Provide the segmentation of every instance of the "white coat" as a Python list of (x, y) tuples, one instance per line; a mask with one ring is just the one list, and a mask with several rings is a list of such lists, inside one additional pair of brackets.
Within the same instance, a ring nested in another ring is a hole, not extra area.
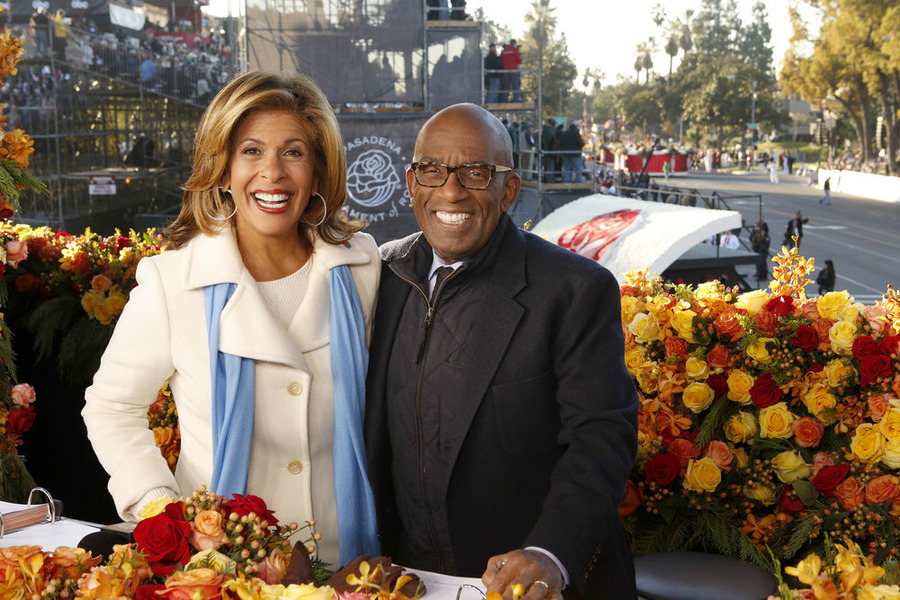
[[(339, 545), (332, 463), (334, 416), (329, 336), (329, 268), (349, 263), (360, 297), (369, 337), (380, 272), (380, 261), (374, 240), (367, 234), (356, 233), (345, 246), (315, 241), (308, 290), (286, 331), (271, 313), (254, 279), (244, 266), (230, 226), (215, 236), (198, 235), (182, 248), (141, 260), (137, 272), (138, 283), (118, 322), (86, 398), (82, 413), (95, 453), (110, 476), (109, 490), (123, 519), (136, 520), (137, 502), (153, 488), (166, 487), (185, 497), (201, 485), (210, 483), (212, 474), (211, 379), (203, 286), (227, 282), (238, 284), (220, 319), (220, 351), (256, 360), (256, 399), (247, 493), (262, 497), (282, 522), (316, 520), (320, 534), (319, 557), (337, 567), (339, 563)], [(181, 452), (174, 477), (156, 446), (145, 414), (167, 380), (177, 406), (181, 435)]]

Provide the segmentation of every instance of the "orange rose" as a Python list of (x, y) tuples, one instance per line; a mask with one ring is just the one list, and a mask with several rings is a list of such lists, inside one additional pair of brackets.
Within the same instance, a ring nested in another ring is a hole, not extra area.
[(808, 448), (818, 446), (824, 433), (824, 426), (822, 422), (817, 419), (809, 417), (801, 417), (791, 423), (791, 428), (797, 444), (801, 447)]
[(706, 361), (710, 368), (728, 368), (732, 361), (730, 352), (725, 346), (718, 344), (707, 353)]
[(105, 292), (109, 290), (113, 285), (112, 280), (108, 277), (102, 274), (98, 274), (92, 278), (91, 283), (91, 287), (94, 291), (101, 292)]
[(93, 557), (91, 553), (80, 548), (73, 548), (61, 546), (57, 548), (53, 552), (49, 559), (50, 565), (50, 575), (47, 579), (60, 578), (76, 578), (86, 571), (97, 565), (103, 560), (103, 556)]
[(0, 574), (5, 574), (8, 567), (12, 566), (15, 570), (20, 567), (20, 560), (28, 564), (38, 555), (43, 554), (41, 546), (33, 545), (24, 545), (20, 546), (15, 546), (4, 548), (0, 548)]
[(820, 318), (818, 311), (818, 305), (816, 299), (810, 299), (805, 302), (800, 308), (800, 314), (804, 317), (810, 320), (814, 321)]
[(686, 360), (688, 354), (688, 348), (689, 346), (687, 341), (678, 337), (670, 336), (665, 339), (665, 351), (666, 357), (671, 357), (676, 356)]
[(835, 323), (835, 321), (830, 319), (818, 318), (812, 326), (815, 328), (819, 338), (819, 344), (818, 349), (823, 351), (830, 349), (830, 339), (829, 332), (831, 328)]
[(157, 591), (157, 595), (173, 600), (191, 600), (195, 598), (203, 598), (207, 600), (218, 600), (221, 596), (220, 588), (225, 579), (225, 574), (218, 574), (215, 570), (206, 568), (197, 568), (186, 571), (176, 571), (165, 581), (165, 589)]
[(898, 488), (899, 479), (895, 476), (887, 474), (873, 479), (866, 485), (865, 492), (866, 502), (879, 504), (887, 500), (893, 500), (900, 497), (900, 488)]
[(736, 341), (742, 337), (745, 333), (738, 319), (738, 315), (746, 314), (746, 311), (740, 311), (732, 309), (725, 311), (718, 315), (714, 322), (714, 326), (718, 335), (724, 338), (728, 338), (732, 341)]
[(622, 500), (619, 505), (618, 510), (620, 517), (624, 517), (634, 512), (640, 505), (643, 500), (642, 495), (639, 489), (630, 478), (626, 483), (626, 488)]
[(288, 559), (281, 550), (276, 549), (271, 552), (261, 561), (257, 562), (257, 576), (268, 584), (276, 584), (281, 582), (284, 578), (288, 564)]
[(773, 312), (766, 310), (761, 310), (754, 315), (754, 320), (757, 327), (763, 336), (773, 336), (777, 327), (777, 317)]
[(835, 495), (843, 507), (847, 510), (854, 510), (865, 501), (866, 495), (866, 487), (861, 480), (854, 476), (848, 477), (835, 488)]
[(690, 460), (695, 459), (700, 456), (701, 450), (694, 442), (683, 438), (676, 438), (671, 444), (671, 450), (680, 460), (682, 468), (685, 468)]
[(211, 510), (199, 511), (192, 524), (191, 540), (194, 547), (200, 550), (216, 549), (228, 540), (223, 528), (223, 516), (219, 511)]
[(721, 471), (726, 472), (730, 470), (734, 457), (728, 445), (719, 440), (712, 440), (703, 452), (704, 456), (711, 457)]

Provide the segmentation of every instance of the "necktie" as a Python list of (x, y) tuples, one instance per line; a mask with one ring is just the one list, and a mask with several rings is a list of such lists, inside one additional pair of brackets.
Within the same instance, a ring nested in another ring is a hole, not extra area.
[(442, 282), (455, 270), (451, 267), (443, 266), (437, 268), (435, 274), (435, 284), (431, 296), (431, 300), (433, 301), (438, 290)]

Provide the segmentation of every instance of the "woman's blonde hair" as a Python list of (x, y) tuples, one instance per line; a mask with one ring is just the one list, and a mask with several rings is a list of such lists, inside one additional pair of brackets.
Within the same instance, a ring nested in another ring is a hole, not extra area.
[(328, 244), (344, 243), (352, 234), (365, 226), (363, 222), (350, 220), (342, 210), (346, 194), (346, 160), (342, 138), (336, 117), (325, 95), (312, 80), (302, 75), (264, 71), (253, 71), (234, 79), (216, 95), (201, 118), (194, 142), (192, 174), (183, 187), (183, 203), (179, 215), (165, 231), (170, 247), (179, 248), (200, 232), (211, 235), (219, 231), (228, 221), (235, 208), (232, 199), (221, 190), (220, 183), (226, 174), (232, 153), (232, 134), (250, 114), (259, 111), (283, 111), (294, 115), (306, 126), (312, 148), (315, 178), (327, 212), (323, 221), (323, 204), (315, 195), (311, 198), (301, 218), (298, 233), (309, 250), (314, 242), (313, 230)]

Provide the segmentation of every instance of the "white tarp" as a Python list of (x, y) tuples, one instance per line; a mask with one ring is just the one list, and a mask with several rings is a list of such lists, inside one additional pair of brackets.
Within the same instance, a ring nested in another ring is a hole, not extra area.
[(715, 234), (742, 227), (741, 214), (735, 211), (718, 210), (639, 200), (608, 195), (596, 194), (575, 200), (554, 211), (534, 226), (532, 232), (552, 242), (592, 258), (609, 269), (621, 283), (628, 271), (648, 269), (650, 275), (662, 273), (689, 249)]

